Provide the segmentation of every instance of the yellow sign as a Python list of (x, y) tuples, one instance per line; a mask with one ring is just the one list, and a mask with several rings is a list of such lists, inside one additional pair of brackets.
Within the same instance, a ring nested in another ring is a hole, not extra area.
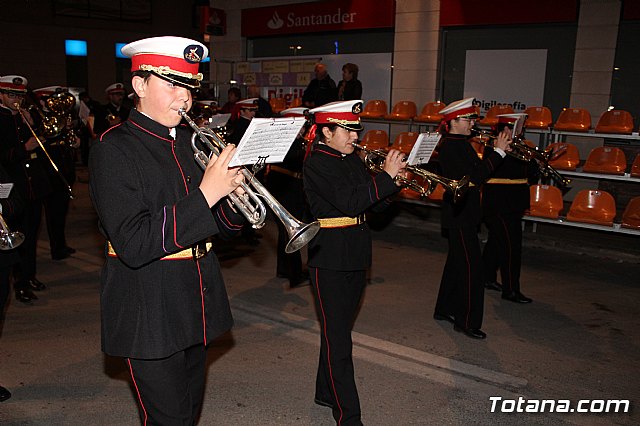
[(250, 66), (249, 62), (240, 62), (236, 64), (236, 72), (240, 74), (248, 73), (250, 70)]
[(283, 84), (283, 75), (279, 73), (269, 74), (269, 85), (272, 86), (279, 86)]
[(264, 61), (262, 65), (262, 72), (267, 73), (285, 73), (289, 72), (289, 61), (285, 60), (279, 61)]
[(319, 62), (316, 60), (305, 60), (303, 64), (303, 71), (306, 72), (313, 72), (315, 65)]
[(296, 85), (299, 86), (307, 86), (310, 82), (311, 78), (309, 73), (300, 73), (296, 74)]
[(243, 83), (248, 85), (252, 84), (256, 84), (256, 74), (254, 73), (245, 73), (243, 77)]
[(291, 60), (290, 63), (290, 72), (295, 73), (300, 72), (304, 72), (304, 64), (302, 60)]

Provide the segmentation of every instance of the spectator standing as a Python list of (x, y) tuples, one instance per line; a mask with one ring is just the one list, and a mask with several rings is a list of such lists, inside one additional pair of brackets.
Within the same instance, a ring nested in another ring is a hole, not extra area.
[(325, 65), (321, 63), (315, 65), (314, 71), (315, 76), (304, 91), (302, 99), (303, 105), (308, 108), (314, 108), (337, 100), (337, 92), (336, 85), (329, 75)]
[(362, 99), (362, 84), (360, 80), (358, 80), (358, 73), (359, 69), (357, 65), (352, 63), (346, 63), (342, 68), (342, 73), (343, 79), (339, 82), (338, 89), (338, 100), (353, 100)]

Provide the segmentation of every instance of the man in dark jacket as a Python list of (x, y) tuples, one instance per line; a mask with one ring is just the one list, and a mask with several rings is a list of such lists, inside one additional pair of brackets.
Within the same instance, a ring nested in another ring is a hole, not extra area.
[(137, 109), (132, 110), (127, 121), (105, 132), (92, 150), (90, 158), (90, 194), (99, 217), (100, 230), (107, 240), (105, 247), (106, 262), (101, 279), (102, 349), (107, 354), (124, 358), (136, 389), (144, 424), (176, 425), (195, 424), (201, 407), (205, 381), (206, 348), (213, 340), (231, 327), (232, 317), (218, 261), (213, 252), (209, 237), (219, 233), (224, 237), (232, 236), (241, 228), (244, 221), (225, 197), (244, 181), (238, 169), (229, 169), (228, 164), (236, 148), (230, 145), (210, 161), (204, 173), (193, 159), (189, 131), (180, 125), (182, 111), (187, 112), (192, 105), (191, 89), (197, 88), (202, 77), (198, 70), (199, 62), (207, 57), (208, 49), (199, 42), (179, 37), (157, 37), (133, 42), (122, 48), (123, 54), (132, 58), (132, 85), (136, 94)]
[(303, 105), (309, 108), (318, 107), (337, 100), (337, 90), (335, 82), (330, 77), (324, 64), (319, 63), (315, 65), (314, 72), (316, 77), (312, 79), (308, 86), (304, 91), (302, 99)]

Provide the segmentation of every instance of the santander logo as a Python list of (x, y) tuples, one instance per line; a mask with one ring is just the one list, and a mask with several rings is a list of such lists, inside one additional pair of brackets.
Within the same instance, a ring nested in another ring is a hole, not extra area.
[(273, 15), (271, 19), (267, 22), (267, 27), (271, 29), (279, 29), (284, 25), (284, 21), (281, 19), (276, 11)]

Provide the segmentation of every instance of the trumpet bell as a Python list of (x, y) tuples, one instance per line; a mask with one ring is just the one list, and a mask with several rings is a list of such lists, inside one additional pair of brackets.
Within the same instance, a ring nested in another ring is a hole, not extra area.
[(0, 232), (0, 250), (4, 251), (13, 249), (21, 245), (24, 241), (25, 237), (21, 232), (16, 231), (14, 232)]
[[(312, 239), (313, 239), (320, 229), (320, 223), (316, 221), (306, 224), (296, 220), (295, 218), (291, 217), (294, 220), (291, 222), (296, 222), (293, 226), (287, 229), (287, 233), (289, 237), (289, 241), (286, 245), (285, 250), (287, 254), (293, 253), (299, 250), (307, 244)], [(286, 224), (284, 228), (287, 228)]]

